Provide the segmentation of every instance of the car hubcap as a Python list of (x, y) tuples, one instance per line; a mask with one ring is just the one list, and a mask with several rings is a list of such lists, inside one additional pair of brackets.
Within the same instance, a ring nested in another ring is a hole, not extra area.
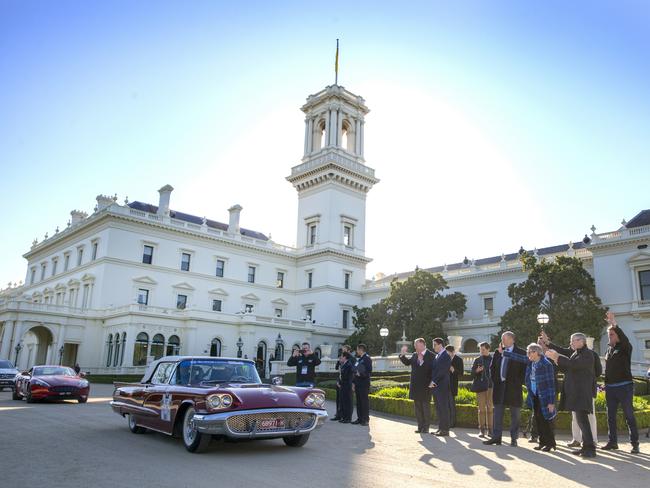
[(129, 420), (128, 420), (130, 428), (135, 429), (136, 427), (136, 423), (134, 417), (131, 415), (129, 415)]
[(186, 413), (184, 421), (184, 430), (183, 428), (185, 444), (189, 445), (194, 442), (197, 433), (195, 429), (192, 424), (192, 420), (194, 416), (194, 409), (190, 408)]

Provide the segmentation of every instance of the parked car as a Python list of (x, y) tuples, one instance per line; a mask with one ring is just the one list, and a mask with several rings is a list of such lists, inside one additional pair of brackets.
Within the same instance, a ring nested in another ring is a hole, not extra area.
[(80, 403), (85, 403), (89, 395), (89, 382), (83, 378), (83, 374), (79, 375), (71, 368), (63, 366), (49, 365), (33, 366), (30, 370), (18, 374), (15, 379), (15, 386), (13, 394), (13, 400), (21, 400), (25, 398), (28, 403), (46, 399), (75, 399)]
[(226, 439), (239, 439), (282, 438), (287, 446), (301, 447), (307, 442), (312, 431), (321, 426), (328, 415), (324, 409), (325, 395), (321, 389), (290, 387), (275, 384), (262, 384), (253, 360), (212, 357), (170, 356), (161, 358), (151, 364), (140, 383), (117, 383), (111, 404), (114, 411), (128, 419), (128, 426), (133, 433), (140, 434), (148, 429), (182, 438), (185, 448), (192, 453), (205, 450), (213, 436)]
[(2, 391), (6, 388), (14, 390), (15, 384), (15, 377), (19, 372), (11, 362), (7, 360), (0, 360), (0, 391)]

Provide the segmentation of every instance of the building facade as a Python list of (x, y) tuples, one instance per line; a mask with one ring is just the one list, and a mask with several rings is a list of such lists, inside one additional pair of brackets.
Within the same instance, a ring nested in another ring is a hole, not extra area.
[[(271, 359), (286, 360), (293, 346), (307, 340), (324, 357), (336, 351), (352, 331), (353, 306), (368, 306), (387, 296), (393, 279), (407, 279), (410, 273), (366, 279), (365, 231), (366, 195), (378, 180), (364, 158), (364, 122), (368, 111), (364, 99), (335, 84), (311, 96), (301, 108), (305, 115), (304, 156), (286, 179), (294, 186), (299, 200), (295, 248), (277, 244), (261, 233), (239, 227), (241, 206), (229, 207), (228, 224), (172, 210), (172, 186), (161, 187), (157, 205), (137, 201), (118, 203), (117, 197), (98, 196), (92, 215), (74, 209), (67, 228), (34, 244), (24, 256), (27, 261), (26, 283), (0, 291), (0, 358), (11, 359), (22, 369), (45, 363), (80, 364), (85, 370), (100, 373), (140, 373), (151, 359), (175, 353), (256, 358), (261, 374), (269, 373)], [(635, 366), (639, 372), (650, 358), (650, 211), (644, 211), (612, 233), (593, 233), (580, 242), (532, 251), (549, 259), (560, 254), (580, 257), (596, 281), (597, 291), (604, 304), (616, 312), (621, 326), (633, 341)], [(479, 343), (497, 333), (500, 316), (510, 307), (507, 285), (526, 279), (516, 253), (431, 268), (447, 280), (451, 289), (466, 294), (468, 307), (463, 317), (451, 317), (444, 327), (460, 351), (475, 352)], [(607, 341), (596, 338), (602, 353)]]

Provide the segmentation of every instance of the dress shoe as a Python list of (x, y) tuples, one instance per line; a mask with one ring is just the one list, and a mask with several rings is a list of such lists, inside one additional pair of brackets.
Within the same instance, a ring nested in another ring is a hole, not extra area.
[(617, 444), (609, 442), (606, 445), (601, 447), (602, 450), (618, 450), (618, 444)]
[(347, 419), (340, 419), (339, 422), (340, 423), (348, 424), (352, 422), (351, 421)]
[(477, 436), (480, 438), (485, 438), (488, 436), (484, 433), (482, 432)]
[(422, 433), (424, 432), (420, 429), (418, 429), (413, 432), (417, 433)]
[(449, 436), (449, 431), (439, 431), (433, 434), (440, 437), (444, 437)]
[(568, 443), (567, 443), (566, 447), (570, 448), (574, 448), (581, 447), (581, 443), (577, 441), (573, 440), (572, 442)]
[(363, 422), (359, 422), (359, 424), (357, 425), (363, 426), (367, 426), (369, 425), (367, 421), (366, 423), (365, 421)]
[(578, 450), (576, 450), (570, 451), (570, 453), (577, 456), (581, 456), (583, 455), (585, 451), (582, 449)]
[(512, 447), (516, 447), (518, 446), (517, 441), (516, 439), (512, 439), (510, 444)]
[(639, 446), (638, 444), (633, 444), (631, 452), (631, 454), (638, 454), (640, 453)]
[(594, 458), (596, 457), (596, 453), (597, 452), (589, 450), (591, 451), (585, 451), (582, 453), (582, 457), (589, 458)]
[(491, 438), (490, 440), (484, 441), (483, 442), (484, 445), (501, 445), (502, 443), (502, 442), (501, 438)]
[(341, 417), (335, 416), (331, 418), (330, 417), (330, 421), (340, 421), (341, 419)]
[(527, 441), (530, 443), (536, 443), (538, 442), (538, 438), (536, 437), (532, 437)]
[(556, 451), (556, 445), (546, 445), (548, 446), (544, 446), (541, 450), (544, 452), (548, 452), (552, 450)]
[(350, 422), (355, 425), (361, 424), (361, 422), (358, 418), (357, 420)]
[(547, 446), (540, 445), (536, 445), (538, 446), (534, 446), (533, 449), (538, 451), (543, 449)]

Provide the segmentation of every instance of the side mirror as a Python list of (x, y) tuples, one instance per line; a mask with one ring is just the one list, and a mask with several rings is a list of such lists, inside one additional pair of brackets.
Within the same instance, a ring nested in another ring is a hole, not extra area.
[(29, 371), (24, 371), (20, 373), (21, 375), (26, 376), (30, 376), (30, 375)]
[(272, 378), (271, 383), (274, 385), (282, 385), (283, 383), (283, 379), (281, 376), (277, 376)]
[(85, 378), (87, 375), (87, 373), (81, 372), (80, 372), (78, 376), (81, 378)]

